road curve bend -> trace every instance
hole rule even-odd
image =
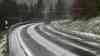
[[[11,32],[10,31],[9,38],[9,56],[100,56],[100,43],[99,41],[91,40],[93,39],[86,40],[83,39],[83,36],[82,34],[78,34],[80,35],[78,36],[77,37],[78,33],[75,35],[74,35],[70,33],[66,34],[68,33],[64,33],[57,30],[49,26],[44,24],[45,23],[29,23],[31,24],[26,24],[18,27]],[[87,38],[88,39],[87,36],[84,36],[84,38]],[[92,37],[90,36],[88,36],[88,37]]]

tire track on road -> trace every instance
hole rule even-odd
[[[57,43],[57,37],[61,39],[61,38],[66,38],[67,39],[67,38],[59,34],[55,34],[55,35],[58,35],[58,36],[54,37],[54,33],[47,30],[46,30],[46,28],[44,30],[46,30],[47,32],[52,33],[51,35],[49,34],[44,33],[45,31],[43,33],[43,29],[38,32],[41,32],[40,34],[44,34],[42,35],[43,36],[45,35],[45,38],[47,38],[48,40],[50,40],[54,42]],[[86,52],[86,50],[83,49],[84,51],[80,50],[80,48],[76,48],[73,46],[72,49],[75,49],[71,51],[75,51],[76,52],[75,50],[80,50],[81,52],[79,52],[80,53],[80,56],[82,56],[82,52],[84,55],[83,56],[89,55],[90,56],[89,54],[91,53],[91,56],[95,56],[96,54],[95,52],[92,52],[90,51],[89,52],[88,51]],[[60,47],[61,45],[66,46],[65,48],[67,48],[67,49],[71,49],[70,47],[72,46],[70,46],[68,45],[67,47],[66,44],[62,43],[59,42],[61,40],[58,41],[58,44],[60,44]],[[68,38],[68,40],[70,40],[71,42],[73,42],[73,43],[75,42],[76,46],[79,41],[78,42],[75,39],[74,42],[73,42],[73,39],[70,39]],[[88,45],[86,43],[84,44],[84,43],[81,43],[81,44],[83,44],[83,45]],[[93,48],[93,46],[90,46],[91,47]],[[35,28],[39,30],[38,28]],[[94,49],[97,49],[94,47]],[[85,55],[85,53],[88,53]],[[50,35],[49,37],[48,35]],[[68,47],[69,46],[69,48]],[[42,31],[42,32],[41,31]],[[50,39],[51,38],[51,39]],[[56,42],[55,41],[56,41]],[[70,43],[70,42],[69,42]],[[80,43],[79,44],[80,44]],[[89,45],[88,46],[89,46]]]

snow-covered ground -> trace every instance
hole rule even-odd
[[[79,20],[73,21],[70,19],[63,20],[55,21],[51,22],[51,26],[55,27],[57,29],[61,30],[65,32],[68,31],[66,32],[71,31],[76,31],[87,32],[96,34],[100,34],[100,30],[99,32],[100,28],[100,15],[99,17],[93,18],[90,19],[86,21],[87,20],[82,21],[84,20]]]
[[[8,50],[7,41],[7,36],[5,35],[1,36],[4,37],[0,39],[0,56],[7,56],[8,55],[8,51],[7,48]]]

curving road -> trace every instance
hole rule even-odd
[[[9,56],[100,56],[100,41],[96,39],[100,36],[96,36],[93,34],[87,33],[87,34],[85,33],[73,31],[74,32],[66,33],[62,32],[55,29],[50,26],[46,25],[43,23],[32,23],[30,24],[23,25],[19,27],[18,27],[12,31],[9,35],[9,52],[10,52]],[[96,38],[93,38],[94,37]]]

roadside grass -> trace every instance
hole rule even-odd
[[[4,32],[0,32],[0,56],[8,56],[8,46],[7,41],[7,37],[4,37],[6,31],[2,31]]]

